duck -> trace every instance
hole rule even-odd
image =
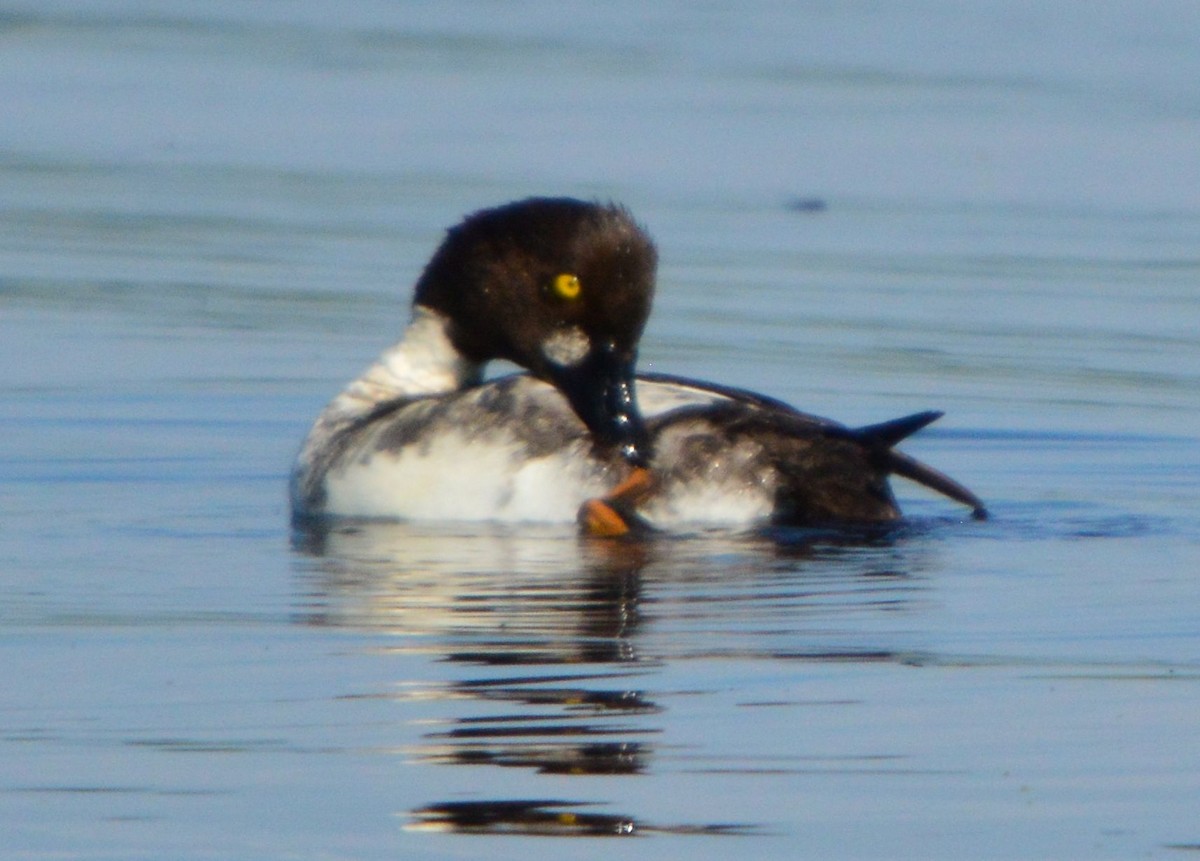
[[[585,534],[602,536],[708,527],[816,526],[887,523],[903,517],[889,482],[893,475],[913,480],[967,507],[975,519],[988,516],[984,502],[958,482],[894,447],[943,414],[929,410],[865,427],[850,427],[747,390],[660,373],[637,373],[637,354],[656,288],[657,248],[647,232],[622,205],[563,197],[533,197],[473,212],[449,229],[415,283],[411,318],[400,339],[326,405],[301,446],[290,479],[291,512],[296,525],[342,519],[435,521],[578,522]],[[519,366],[517,372],[485,380],[485,367],[499,359]]]

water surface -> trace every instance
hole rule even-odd
[[[1173,858],[1195,853],[1199,765],[1200,376],[1197,13],[1192,4],[921,3],[896,6],[755,3],[735,9],[531,4],[507,21],[491,5],[47,2],[12,5],[0,18],[0,510],[0,821],[6,858],[591,857],[614,846],[651,857]],[[995,514],[987,523],[898,482],[909,518],[900,528],[862,533],[690,534],[631,544],[581,541],[570,529],[355,523],[317,535],[287,529],[286,471],[311,418],[404,324],[408,288],[445,227],[471,209],[538,192],[624,200],[660,242],[660,292],[641,356],[647,367],[752,387],[854,424],[936,407],[949,414],[905,447],[979,491]]]

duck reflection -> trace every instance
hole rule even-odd
[[[437,652],[444,661],[491,668],[486,675],[408,689],[408,696],[474,701],[481,707],[423,735],[421,743],[407,753],[416,761],[444,765],[518,768],[559,775],[635,775],[644,771],[655,749],[649,739],[661,732],[643,719],[662,710],[636,684],[646,670],[633,642],[641,623],[641,574],[651,547],[623,542],[582,543],[563,530],[417,530],[400,525],[362,524],[297,535],[296,546],[312,560],[312,580],[302,618],[305,624],[381,628],[404,639],[401,649]],[[582,803],[508,800],[433,803],[412,812],[412,828],[474,832],[593,835],[634,833],[641,826],[629,817],[582,810]],[[492,674],[505,666],[529,672]]]
[[[660,634],[647,638],[647,630],[673,618],[683,638],[711,656],[712,637],[695,623],[728,616],[729,595],[713,586],[727,580],[747,590],[747,577],[784,579],[788,588],[753,589],[752,610],[776,629],[780,613],[810,613],[846,590],[846,570],[836,574],[836,589],[819,577],[807,583],[793,577],[798,561],[815,552],[827,559],[837,555],[839,540],[791,541],[777,535],[753,544],[720,542],[587,540],[561,528],[412,527],[401,524],[343,524],[294,536],[306,581],[299,621],[307,625],[379,629],[397,638],[396,650],[436,655],[440,661],[478,669],[466,678],[404,685],[399,699],[457,701],[457,715],[432,725],[406,753],[413,761],[436,765],[512,768],[554,775],[638,775],[648,771],[657,753],[662,727],[652,718],[664,710],[643,682],[670,654]],[[540,799],[502,799],[491,801],[435,802],[411,811],[409,827],[477,833],[632,834],[650,831],[740,833],[748,826],[724,823],[665,825],[595,811],[590,803]],[[907,579],[887,553],[894,540],[887,536],[856,536],[859,564],[862,548],[876,541],[884,553],[854,575],[869,574],[871,600],[900,600],[891,581]],[[655,579],[653,624],[648,624],[643,589],[647,570]],[[846,660],[846,650],[814,649],[812,660]],[[861,660],[888,660],[876,650],[860,650]],[[786,657],[765,643],[766,657]]]
[[[313,560],[314,587],[303,617],[308,624],[385,629],[416,644],[427,642],[447,660],[485,665],[632,664],[639,660],[633,648],[633,636],[640,626],[641,575],[652,546],[642,543],[576,541],[572,533],[561,530],[445,530],[409,528],[401,524],[362,524],[297,535],[296,546]]]

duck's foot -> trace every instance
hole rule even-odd
[[[577,519],[584,534],[595,537],[618,537],[630,534],[644,534],[654,529],[635,512],[636,505],[653,491],[655,483],[648,469],[638,467],[606,497],[586,500],[578,511]]]
[[[577,517],[582,532],[586,535],[593,537],[613,538],[627,535],[631,530],[629,522],[608,503],[602,499],[589,499],[582,504]]]

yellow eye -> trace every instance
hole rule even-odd
[[[577,276],[567,273],[557,275],[553,283],[553,292],[562,299],[573,300],[577,298],[581,291],[581,285]]]

